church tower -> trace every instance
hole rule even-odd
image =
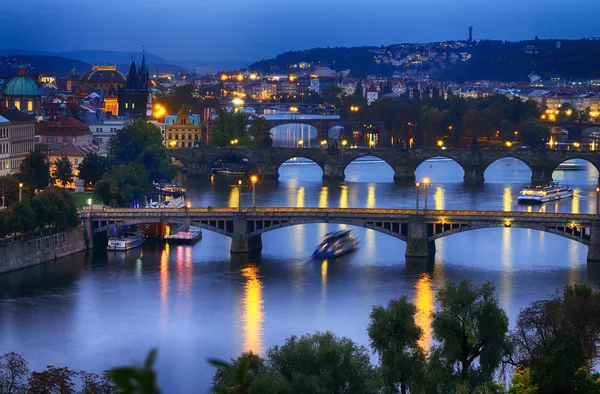
[[[133,57],[125,84],[123,88],[118,89],[117,93],[118,99],[118,115],[125,115],[135,119],[146,119],[147,115],[147,105],[150,100],[150,91],[148,86],[149,78],[149,72],[145,60],[145,53],[142,58],[142,62],[139,68],[136,68],[135,60]]]
[[[117,117],[119,114],[119,107],[117,95],[117,92],[114,86],[110,86],[109,90],[107,94],[104,98],[104,103],[103,108],[104,112],[110,112]]]

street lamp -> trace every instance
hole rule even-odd
[[[328,145],[327,144],[327,139],[326,141],[325,139],[321,141],[321,145],[324,146]]]
[[[420,183],[418,182],[416,182],[416,212],[414,213],[418,214],[419,208],[419,193]]]
[[[510,141],[506,141],[505,143],[506,147],[510,148],[512,146],[512,142]]]
[[[443,140],[438,140],[437,143],[438,147],[441,147],[439,148],[443,147],[444,143]]]
[[[255,190],[256,184],[258,181],[258,176],[256,175],[252,175],[250,178],[251,185],[252,189],[252,207],[254,208],[256,207]]]
[[[346,141],[348,140],[342,140],[341,145],[344,147],[346,147],[348,142]]]
[[[237,183],[238,191],[238,211],[241,211],[242,205],[242,180],[238,180],[238,185]]]
[[[596,193],[596,216],[595,214],[596,219],[598,219],[600,215],[600,186],[596,188],[597,195]]]
[[[23,201],[22,200],[22,193],[23,183],[21,183],[23,182],[19,183],[19,202]]]
[[[423,182],[424,184],[424,210],[426,210],[428,209],[427,205],[428,199],[428,186],[430,182],[430,179],[428,178],[424,178]]]
[[[300,147],[304,147],[303,146],[304,141],[301,139],[297,141],[297,142]]]

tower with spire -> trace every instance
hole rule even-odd
[[[118,89],[117,93],[118,101],[118,114],[128,116],[135,119],[143,119],[152,114],[148,114],[148,106],[151,110],[151,97],[149,87],[149,71],[145,59],[145,52],[143,52],[140,66],[136,68],[135,57],[132,57],[132,61],[127,76],[125,84],[123,88]]]
[[[467,41],[472,42],[473,40],[473,26],[471,25],[469,25],[469,40]]]

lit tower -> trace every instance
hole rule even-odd
[[[469,25],[469,42],[472,42],[473,40],[473,26],[471,25]]]

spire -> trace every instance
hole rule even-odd
[[[127,89],[137,89],[139,84],[139,78],[138,74],[136,70],[134,57],[132,57],[132,60],[129,71],[124,88]]]
[[[140,67],[139,74],[140,81],[139,88],[147,88],[148,84],[147,68],[145,58],[145,49],[143,49],[142,55],[142,59]]]

